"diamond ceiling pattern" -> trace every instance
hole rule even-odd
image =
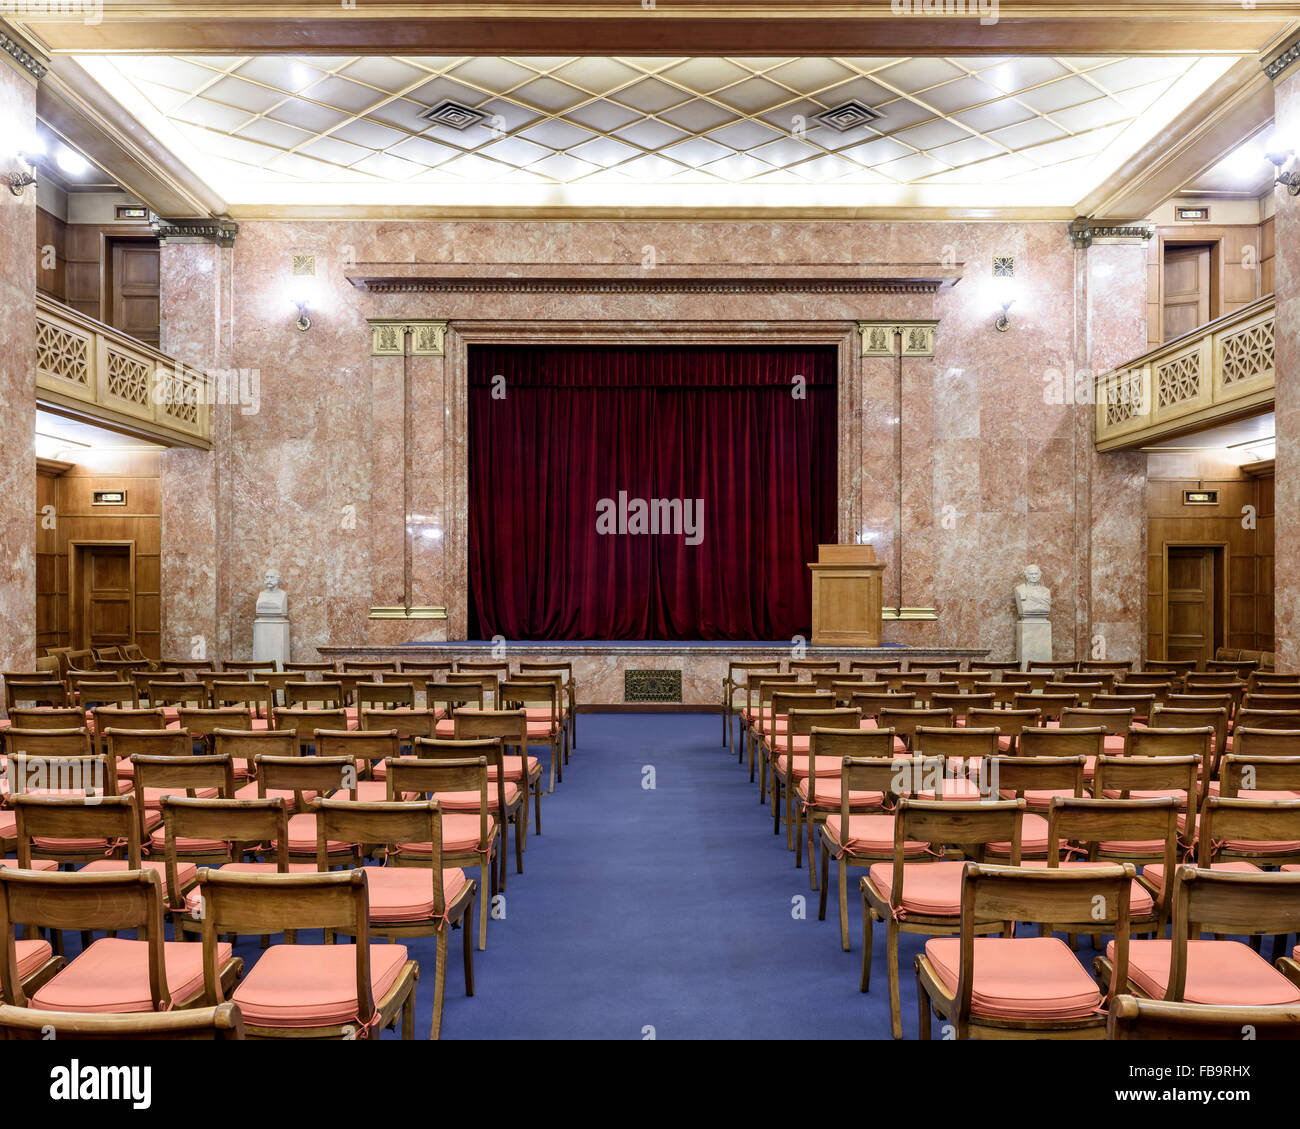
[[[115,56],[79,60],[121,103],[231,203],[618,202],[635,190],[667,203],[1000,203],[1072,204],[1191,103],[1230,65],[1227,60],[1181,57],[758,58]],[[448,98],[489,115],[484,123],[462,131],[429,122],[420,115]],[[843,133],[817,121],[815,116],[853,99],[883,115]]]

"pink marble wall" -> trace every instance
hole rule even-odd
[[[1277,206],[1275,222],[1276,368],[1275,422],[1276,426],[1275,562],[1274,599],[1276,664],[1279,670],[1300,670],[1300,389],[1296,377],[1285,374],[1300,372],[1300,200],[1281,189],[1275,193]],[[1300,73],[1295,70],[1275,86],[1275,127],[1278,137],[1294,137],[1300,129]]]
[[[36,627],[35,548],[37,521],[35,498],[35,400],[36,190],[30,187],[20,198],[8,191],[7,180],[0,194],[0,350],[0,502],[0,623],[0,670],[30,670],[34,667]],[[29,78],[18,72],[5,55],[0,54],[0,138],[28,137],[35,127],[35,89]]]
[[[1099,535],[1141,574],[1142,544],[1090,519],[1093,484],[1121,509],[1144,506],[1142,481],[1091,452],[1091,405],[1048,402],[1044,378],[1088,363],[1092,342],[1126,342],[1145,306],[1127,302],[1146,283],[1142,248],[1071,249],[1064,224],[750,223],[515,223],[260,222],[243,224],[230,261],[228,312],[219,315],[230,342],[224,365],[259,371],[262,401],[256,415],[228,410],[212,476],[198,468],[198,498],[215,509],[217,634],[237,656],[250,651],[253,601],[264,564],[278,565],[290,596],[295,658],[311,658],[322,643],[389,645],[412,640],[465,637],[464,339],[542,333],[549,324],[586,339],[614,321],[646,340],[797,333],[812,325],[829,340],[854,341],[853,321],[868,318],[939,318],[936,356],[902,362],[902,602],[939,609],[938,621],[889,624],[886,638],[918,645],[987,647],[1004,658],[1015,646],[1011,589],[1028,559],[1037,560],[1056,596],[1057,655],[1074,658],[1093,625],[1076,611],[1100,600],[1108,635],[1141,640],[1144,610],[1089,564],[1089,541]],[[779,274],[782,264],[910,264],[965,263],[963,281],[937,295],[858,293],[579,293],[463,292],[366,295],[345,281],[349,263],[467,263],[495,277],[514,264],[639,264],[648,245],[662,264],[747,264]],[[894,366],[845,349],[842,362],[841,540],[867,535],[886,564],[886,604],[894,603],[895,477],[898,456]],[[446,358],[370,358],[367,317],[449,318]],[[1016,255],[1020,295],[1008,334],[993,331],[997,308],[988,285],[993,255]],[[289,299],[293,254],[317,256],[313,330],[299,333]],[[370,621],[368,607],[404,602],[447,606],[450,621]],[[165,276],[194,269],[183,255],[164,258]],[[206,519],[198,530],[172,526],[197,545],[211,537]],[[165,292],[186,292],[180,276]]]

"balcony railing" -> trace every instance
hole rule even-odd
[[[1100,451],[1134,447],[1272,406],[1275,382],[1274,344],[1275,300],[1271,295],[1162,345],[1122,367],[1096,377],[1096,447]]]
[[[204,374],[109,326],[45,296],[37,294],[37,393],[39,399],[127,429],[169,445],[210,447],[210,427],[208,381]]]

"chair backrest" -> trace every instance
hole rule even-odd
[[[396,730],[403,743],[408,743],[415,737],[436,737],[436,727],[439,719],[436,711],[426,708],[398,708],[389,710],[381,709],[364,709],[360,711],[359,722],[361,731],[377,730]]]
[[[850,660],[848,664],[848,672],[865,671],[902,673],[902,660],[888,659],[873,659],[871,660]]]
[[[952,709],[898,709],[893,707],[880,710],[878,721],[881,728],[892,728],[904,741],[910,750],[918,726],[927,726],[935,728],[952,728],[954,724]]]
[[[853,708],[804,709],[795,707],[787,715],[787,736],[809,736],[815,728],[852,730],[860,728],[862,719],[861,711]],[[779,735],[774,739],[778,746],[784,745],[788,747],[788,741],[783,741]]]
[[[1073,694],[1078,696],[1078,705],[1086,706],[1094,695],[1104,693],[1105,689],[1100,682],[1066,682],[1057,680],[1047,683],[1041,691],[1045,695],[1054,697]]]
[[[912,781],[924,778],[927,768],[933,774],[936,768],[941,778],[943,761],[918,757],[905,758],[887,755],[870,757],[846,756],[841,761],[841,818],[847,820],[852,809],[852,792],[877,792],[883,795],[887,807],[894,807],[898,799],[912,790]]]
[[[756,710],[764,711],[770,702],[772,694],[790,688],[791,684],[799,683],[798,672],[779,673],[756,672],[748,674],[746,689],[747,707],[751,712]]]
[[[252,716],[273,722],[273,716],[276,706],[274,692],[267,682],[213,681],[211,688],[212,704],[216,707],[235,705],[246,707],[252,712]]]
[[[744,688],[746,676],[753,673],[776,673],[780,671],[780,662],[776,660],[729,660],[727,664],[727,670],[724,682],[726,689],[739,688]],[[533,664],[519,663],[521,671]]]
[[[164,961],[161,885],[157,872],[151,869],[135,869],[121,872],[53,873],[4,868],[0,870],[0,936],[6,949],[0,964],[0,982],[6,1002],[22,1007],[28,1002],[18,972],[15,941],[16,924],[59,930],[138,930],[140,939],[147,940],[146,961],[150,1002],[154,1012],[171,1008]]]
[[[1200,672],[1191,672],[1187,674],[1186,681],[1187,685],[1222,686],[1236,687],[1244,684],[1237,673],[1230,671],[1214,671],[1208,670]]]
[[[441,706],[449,713],[461,707],[480,709],[484,709],[485,693],[480,681],[460,682],[427,683],[425,689],[426,708],[437,710]]]
[[[229,756],[232,761],[243,760],[255,766],[257,756],[268,755],[279,757],[293,757],[302,755],[302,743],[297,732],[292,729],[245,730],[216,728],[211,735],[213,753]]]
[[[253,731],[253,718],[248,710],[236,706],[211,709],[181,707],[178,711],[178,719],[181,728],[187,730],[194,739],[202,739],[210,749],[215,745],[212,736],[217,729],[230,730]]]
[[[1233,732],[1233,753],[1240,756],[1263,757],[1279,757],[1300,756],[1300,729],[1276,729],[1240,727]]]
[[[956,987],[954,1024],[958,1040],[967,1037],[971,1018],[975,969],[975,937],[981,926],[1000,921],[1048,924],[1064,932],[1072,923],[1094,930],[1100,925],[1111,925],[1115,941],[1113,969],[1108,995],[1112,1000],[1119,986],[1127,983],[1129,963],[1129,915],[1131,887],[1137,870],[1129,863],[1072,868],[1023,869],[1019,867],[983,865],[971,862],[966,864],[962,877],[959,964]]]
[[[1146,670],[1159,672],[1170,671],[1180,674],[1185,674],[1195,671],[1198,665],[1196,660],[1183,660],[1177,661],[1148,659],[1145,665]]]
[[[103,841],[105,858],[117,847],[125,847],[128,869],[141,869],[141,847],[138,813],[134,796],[101,796],[93,803],[87,803],[85,798],[16,794],[10,798],[14,812],[17,866],[31,870],[34,839],[53,841],[52,849],[57,852],[57,841],[96,839]]]
[[[375,1012],[371,985],[368,898],[365,872],[361,869],[311,873],[248,874],[201,868],[198,881],[205,910],[202,917],[205,987],[207,999],[222,1000],[217,954],[218,940],[223,934],[271,934],[300,929],[338,929],[352,935],[356,966],[356,999],[360,1022],[367,1023]]]
[[[1110,799],[1086,797],[1052,797],[1048,811],[1048,867],[1058,866],[1061,853],[1072,844],[1082,844],[1089,860],[1095,860],[1102,843],[1108,841],[1133,842],[1160,842],[1161,858],[1166,874],[1171,873],[1178,860],[1178,803],[1173,797],[1150,799]]]
[[[202,682],[150,680],[148,684],[147,697],[151,706],[159,706],[189,704],[199,707],[208,707],[209,697],[205,686]]]
[[[1264,693],[1248,692],[1242,699],[1241,710],[1268,712],[1295,712],[1300,711],[1300,693],[1285,693],[1268,692]]]
[[[1028,694],[1031,690],[1030,682],[1015,680],[1004,681],[995,682],[981,681],[974,684],[972,688],[972,693],[992,693],[995,706],[1006,708],[1014,708],[1016,696],[1020,694]]]
[[[1258,660],[1232,660],[1214,659],[1206,662],[1206,673],[1232,673],[1239,676],[1248,675],[1258,668],[1260,664]]]
[[[384,681],[386,682],[357,682],[355,689],[357,709],[390,708],[402,707],[415,708],[415,689],[413,684],[409,682]]]
[[[457,660],[456,665],[456,673],[471,673],[490,672],[498,674],[501,679],[508,678],[510,671],[509,662],[502,660]]]
[[[224,843],[227,848],[229,861],[238,861],[247,845],[259,846],[264,853],[273,850],[278,872],[288,873],[288,809],[284,797],[254,799],[206,798],[166,795],[160,801],[165,840],[165,859],[168,892],[180,892],[178,842],[186,840]]]
[[[86,728],[51,730],[22,730],[12,727],[5,731],[6,747],[11,760],[20,755],[26,755],[32,758],[76,758],[93,756],[94,752],[89,732]]]
[[[1223,706],[1206,708],[1175,705],[1156,705],[1149,719],[1149,725],[1160,728],[1199,728],[1209,725],[1215,730],[1215,755],[1220,757],[1226,746],[1226,738],[1228,730],[1228,708]]]
[[[1134,711],[1130,708],[1114,708],[1072,707],[1062,711],[1059,720],[1059,725],[1061,729],[1103,727],[1109,735],[1126,736],[1134,723]]]
[[[499,788],[495,804],[490,796],[486,755],[474,756],[469,742],[461,742],[459,749],[449,749],[444,742],[416,740],[416,757],[390,760],[386,765],[387,790],[390,801],[409,794],[436,798],[436,793],[457,792],[477,792],[479,796],[479,831],[477,851],[486,857],[489,837],[488,812],[494,810],[500,811],[502,792]],[[471,755],[448,756],[452,751]]]
[[[852,691],[846,703],[852,708],[860,709],[864,717],[878,717],[881,711],[886,708],[901,709],[916,709],[915,695],[882,691]]]
[[[837,660],[830,660],[790,659],[788,669],[792,671],[841,673],[841,663]]]
[[[954,682],[915,680],[902,682],[899,687],[902,692],[909,692],[915,695],[919,703],[924,703],[928,709],[935,694],[956,694],[960,692],[958,684]]]
[[[1017,745],[1020,733],[1026,728],[1038,727],[1042,720],[1040,712],[1035,709],[1001,709],[975,708],[968,711],[966,718],[967,725],[979,727],[999,729],[1001,736],[1010,738],[1009,749],[1013,751]]]
[[[67,707],[70,703],[68,690],[62,681],[55,680],[37,681],[20,681],[6,675],[5,680],[6,708],[8,712],[22,705],[34,707],[44,706]]]
[[[810,754],[808,760],[808,792],[810,796],[815,794],[818,759],[831,758],[863,760],[880,760],[893,758],[895,733],[892,729],[828,729],[814,727],[810,734]]]
[[[258,753],[254,759],[257,775],[258,797],[265,799],[268,791],[294,791],[296,811],[306,811],[305,792],[327,793],[346,791],[350,800],[355,801],[357,796],[358,773],[355,760],[347,756],[284,757]]]
[[[1074,671],[1078,669],[1078,663],[1074,660],[1030,660],[1027,665],[1029,672],[1048,671],[1054,674],[1067,671]]]
[[[418,674],[428,677],[442,676],[453,671],[454,667],[451,661],[423,661],[399,660],[399,672],[403,674],[409,673]]]
[[[1127,995],[1118,995],[1108,1010],[1107,1038],[1111,1040],[1206,1040],[1231,1041],[1249,1038],[1256,1040],[1300,1040],[1300,1005],[1246,1006],[1223,1006],[1159,1001]]]
[[[981,846],[993,843],[1009,843],[1010,866],[1019,866],[1021,862],[1023,816],[1027,806],[1025,800],[929,801],[900,797],[897,803],[894,826],[895,845],[889,903],[896,911],[901,907],[907,871],[906,843],[927,842],[938,852],[950,845]]]
[[[1058,674],[1058,683],[1070,686],[1079,685],[1093,687],[1100,687],[1102,692],[1110,692],[1114,687],[1117,675],[1115,671],[1099,670],[1086,670],[1082,671],[1063,671]]]
[[[325,757],[349,756],[358,762],[358,767],[367,779],[373,776],[374,765],[390,758],[397,758],[400,752],[399,735],[397,729],[373,730],[316,730],[313,734],[313,741],[318,756]]]
[[[950,658],[946,659],[907,659],[907,669],[913,671],[927,671],[931,670],[948,671],[956,671],[960,670],[962,660],[958,658]]]
[[[995,696],[991,693],[982,694],[966,693],[932,693],[930,700],[930,708],[951,709],[955,718],[968,718],[970,711],[974,709],[992,710]]]
[[[194,755],[194,743],[188,731],[182,729],[122,730],[110,728],[103,735],[109,756],[118,759],[126,759],[136,755],[143,755],[152,757],[189,758]]]
[[[1083,796],[1085,760],[1082,756],[1035,756],[1022,749],[1020,756],[1001,755],[987,759],[983,778],[992,782],[999,793],[1013,792],[1016,798],[1024,798],[1027,791],[1053,791],[1061,795]],[[1033,731],[1025,730],[1022,737]]]
[[[929,757],[940,757],[974,763],[985,757],[994,756],[999,752],[998,738],[1001,733],[997,727],[979,728],[974,727],[952,728],[917,726],[911,748],[914,752]]]
[[[137,697],[134,683],[129,681],[83,683],[79,689],[79,702],[83,708],[91,709],[97,706],[109,706],[113,705],[133,707],[137,706]]]
[[[1238,711],[1235,720],[1234,731],[1242,729],[1267,729],[1289,731],[1300,730],[1300,712],[1290,711],[1261,711],[1244,709]]]
[[[76,729],[85,727],[85,713],[78,708],[46,707],[27,709],[14,709],[9,712],[9,719],[12,727],[21,730],[43,730]]]
[[[1215,749],[1215,730],[1211,725],[1193,729],[1147,728],[1135,726],[1129,733],[1125,751],[1129,757],[1153,756],[1176,757],[1189,755],[1198,758],[1202,780],[1208,782],[1212,774]]]
[[[317,798],[310,807],[316,818],[318,868],[324,871],[329,869],[329,842],[353,842],[382,846],[388,856],[397,855],[401,843],[430,844],[428,855],[415,856],[422,862],[425,858],[430,872],[431,918],[442,919],[446,906],[443,879],[442,816],[438,801],[370,801],[354,802]]]
[[[1194,831],[1193,822],[1197,808],[1198,783],[1196,774],[1201,759],[1195,755],[1173,756],[1102,756],[1097,758],[1094,774],[1094,792],[1099,795],[1117,791],[1120,799],[1129,799],[1131,791],[1181,792],[1184,798],[1179,803],[1179,810],[1187,813],[1189,842]]]
[[[288,672],[302,673],[323,672],[332,672],[336,670],[336,663],[332,661],[318,661],[314,662],[283,662],[283,671]]]
[[[524,710],[500,710],[458,709],[453,714],[455,739],[466,739],[485,737],[500,737],[505,744],[527,748],[527,716]]]
[[[284,688],[285,703],[287,707],[299,707],[304,706],[314,708],[343,709],[345,699],[343,686],[341,682],[330,680],[300,681],[286,682]]]
[[[1220,795],[1229,798],[1236,797],[1240,792],[1277,791],[1300,793],[1300,755],[1274,756],[1247,755],[1232,753],[1223,757],[1219,765]]]
[[[558,725],[563,705],[563,686],[558,678],[544,680],[510,679],[500,683],[498,700],[502,707],[517,708],[550,708],[552,723]]]
[[[276,729],[287,729],[296,731],[304,751],[310,745],[312,732],[317,728],[340,730],[348,728],[348,716],[345,708],[317,709],[296,706],[294,707],[277,707],[274,711]]]
[[[1064,710],[1079,707],[1079,695],[1074,691],[1064,693],[1050,694],[1039,692],[1027,694],[1017,693],[1012,700],[1015,709],[1037,708],[1045,719],[1059,720]]]
[[[55,1038],[80,1042],[103,1041],[211,1041],[243,1040],[246,1032],[238,1005],[228,1002],[215,1007],[191,1008],[163,1013],[104,1014],[57,1012],[0,1004],[0,1041],[43,1041]]]
[[[773,693],[770,701],[766,720],[773,731],[775,719],[787,716],[793,710],[829,710],[835,707],[834,693],[817,691],[809,688],[805,683],[803,689],[780,690]]]
[[[1260,844],[1270,854],[1274,853],[1272,846],[1279,843],[1300,843],[1300,800],[1261,800],[1242,797],[1211,796],[1206,799],[1202,809],[1200,838],[1197,843],[1197,860],[1200,866],[1210,866],[1225,843],[1231,842],[1234,854],[1249,853],[1249,844]],[[1290,855],[1299,855],[1300,850],[1294,850]]]

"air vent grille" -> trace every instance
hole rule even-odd
[[[884,115],[857,100],[850,100],[827,110],[815,116],[815,120],[819,121],[837,131],[844,132],[870,123],[883,117]]]
[[[488,115],[482,111],[468,107],[452,100],[445,100],[423,112],[420,116],[438,125],[442,125],[460,131],[465,130],[486,120]]]

